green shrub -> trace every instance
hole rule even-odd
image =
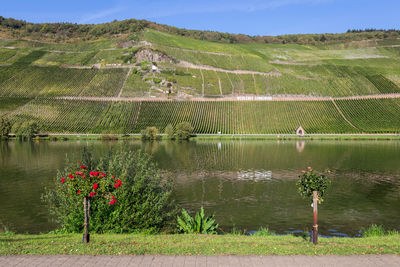
[[[31,139],[36,134],[39,132],[39,125],[34,121],[27,121],[20,124],[15,124],[12,128],[12,130],[18,138],[23,139]]]
[[[160,73],[170,76],[174,74],[174,70],[166,69],[160,71],[162,72]]]
[[[154,140],[159,139],[158,130],[156,127],[147,127],[146,129],[141,131],[142,139],[145,140]]]
[[[165,129],[165,134],[167,135],[167,139],[173,140],[174,138],[175,140],[175,132],[173,127],[172,124],[168,124]]]
[[[141,70],[147,71],[150,70],[150,62],[146,60],[141,62],[140,63]]]
[[[299,194],[303,197],[308,198],[312,201],[313,197],[313,192],[316,191],[318,192],[318,202],[322,202],[327,188],[330,183],[330,179],[324,175],[320,175],[314,172],[311,167],[307,167],[307,170],[302,170],[302,174],[298,177],[300,178],[297,183],[298,189]]]
[[[200,214],[198,211],[193,219],[188,212],[184,209],[182,209],[182,218],[177,215],[177,222],[179,231],[183,233],[189,234],[193,233],[208,234],[217,234],[216,230],[218,229],[218,224],[215,224],[214,215],[207,217],[205,216],[203,207],[201,207]]]
[[[172,190],[171,182],[162,178],[160,172],[147,154],[140,151],[133,152],[122,146],[97,159],[92,152],[84,150],[78,163],[67,162],[65,169],[57,174],[54,187],[46,190],[42,198],[49,206],[51,212],[61,227],[60,232],[82,232],[84,216],[81,197],[74,192],[70,192],[67,187],[60,183],[60,179],[69,179],[66,175],[70,169],[74,169],[81,164],[87,166],[87,171],[102,171],[107,174],[111,174],[121,180],[122,186],[118,194],[116,203],[112,205],[105,199],[101,201],[94,201],[90,206],[90,232],[103,233],[107,232],[118,233],[146,232],[153,233],[166,229],[171,229],[176,215],[176,206],[171,198]]]
[[[162,79],[160,78],[153,78],[153,82],[157,84],[161,83]]]
[[[175,132],[177,139],[183,140],[187,140],[193,133],[193,128],[189,122],[182,122],[178,124],[177,124],[176,128],[176,132]]]
[[[9,133],[11,132],[11,127],[12,129],[11,123],[8,119],[4,118],[1,118],[0,121],[0,140],[2,136],[7,138]]]

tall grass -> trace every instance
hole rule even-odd
[[[365,237],[379,237],[388,236],[399,235],[399,232],[396,230],[386,230],[383,225],[379,225],[373,224],[368,227],[369,228],[364,228],[360,231],[362,231],[362,236]]]

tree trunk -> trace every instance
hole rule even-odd
[[[313,191],[313,244],[316,245],[318,244],[318,207],[317,209],[318,201],[318,191]]]
[[[86,196],[84,198],[84,229],[83,242],[85,243],[89,243],[90,239],[89,228],[90,207],[90,198]]]

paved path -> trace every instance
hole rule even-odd
[[[261,266],[356,266],[400,266],[400,256],[386,255],[382,256],[374,255],[334,256],[69,256],[57,255],[55,256],[0,256],[0,266],[39,266],[43,267],[48,266],[138,266],[142,267],[169,266],[191,266],[195,267],[199,266],[225,266],[223,267],[248,266],[252,267]]]

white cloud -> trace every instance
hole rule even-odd
[[[112,8],[99,11],[98,12],[84,15],[79,19],[78,23],[82,24],[89,23],[95,23],[96,21],[97,20],[102,19],[115,14],[122,12],[125,8],[121,6],[117,6],[117,7]]]
[[[192,1],[194,2],[180,0],[172,2],[166,1],[148,1],[139,1],[135,6],[140,7],[135,11],[140,11],[136,15],[142,18],[157,18],[176,15],[185,14],[212,13],[236,11],[237,12],[244,12],[248,13],[258,11],[294,5],[317,4],[332,3],[335,0],[272,0],[268,1],[254,0],[249,0],[245,1],[241,0],[222,0],[213,2],[211,5],[209,1]]]

